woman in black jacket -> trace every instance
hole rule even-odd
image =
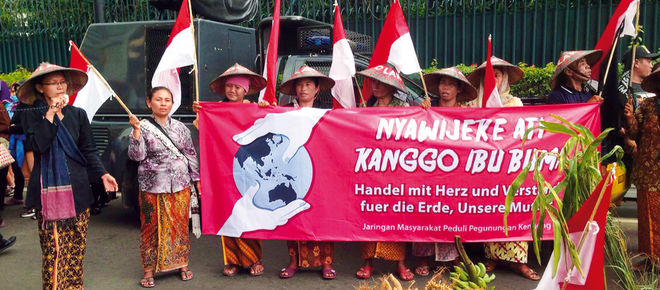
[[[93,201],[90,185],[90,179],[102,179],[106,191],[117,191],[117,184],[114,178],[106,172],[99,158],[93,142],[89,122],[84,110],[71,106],[67,106],[68,96],[83,87],[87,80],[86,74],[80,70],[65,68],[52,64],[42,63],[18,90],[18,96],[21,102],[35,106],[33,110],[26,111],[26,134],[34,154],[34,165],[27,191],[26,206],[36,209],[42,254],[42,269],[43,289],[83,289],[83,262],[89,218],[89,208]]]

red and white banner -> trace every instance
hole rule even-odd
[[[572,122],[584,125],[596,134],[600,131],[599,104],[577,104],[515,108],[433,108],[426,110],[418,107],[400,108],[372,108],[331,110],[279,107],[260,108],[255,104],[238,104],[207,102],[200,114],[199,128],[202,189],[202,233],[265,239],[356,241],[426,241],[451,242],[457,233],[467,242],[530,240],[531,204],[538,191],[531,177],[521,187],[512,205],[509,220],[508,237],[504,235],[503,217],[506,192],[512,181],[529,162],[541,166],[542,172],[551,183],[558,183],[558,159],[549,156],[538,162],[530,159],[535,149],[559,152],[568,136],[538,130],[531,132],[523,150],[521,140],[527,128],[539,125],[539,120],[554,120],[549,114],[556,114]],[[546,224],[546,237],[552,237],[552,228]]]
[[[487,62],[485,69],[484,78],[484,84],[483,103],[483,107],[502,107],[502,104],[497,86],[496,80],[493,67],[491,61],[492,52],[492,48],[491,35],[488,39]]]
[[[601,58],[591,68],[591,79],[598,81],[600,76],[600,66],[609,56],[610,51],[613,47],[614,41],[616,37],[622,37],[625,35],[636,37],[636,30],[633,21],[637,12],[637,8],[639,4],[639,0],[621,0],[605,28],[594,49],[599,49],[603,51]],[[619,28],[622,28],[620,34],[616,35]]]
[[[280,15],[280,0],[276,0],[274,6],[269,42],[267,47],[266,60],[263,73],[264,78],[266,78],[267,82],[266,86],[260,93],[259,101],[265,101],[273,105],[277,105],[278,100],[276,92],[277,80],[277,61],[279,37]]]

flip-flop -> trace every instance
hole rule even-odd
[[[414,279],[414,274],[407,268],[403,269],[405,270],[398,269],[399,276],[402,281],[410,281]]]
[[[227,265],[223,270],[223,275],[230,277],[232,277],[236,275],[238,271],[238,267],[235,265]]]
[[[153,277],[145,277],[140,280],[140,286],[144,288],[154,288],[155,286],[155,282]]]
[[[366,267],[361,267],[357,273],[356,272],[356,276],[360,279],[369,279],[371,276],[374,270],[373,267],[369,266],[364,266]]]
[[[261,262],[262,261],[257,261],[257,262],[253,264],[250,268],[250,275],[253,276],[259,276],[263,274],[264,272],[264,268]]]
[[[336,278],[336,271],[332,268],[323,268],[322,271],[322,278],[327,280],[331,280]]]
[[[189,269],[184,271],[185,270],[180,271],[181,279],[183,282],[192,280],[194,276],[192,271]]]
[[[287,266],[280,271],[280,273],[279,277],[283,279],[286,279],[291,278],[296,274],[297,268],[298,267]]]
[[[424,277],[429,275],[429,266],[427,265],[425,266],[419,266],[415,268],[415,274]]]

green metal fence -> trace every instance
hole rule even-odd
[[[539,65],[555,61],[561,50],[588,49],[594,46],[618,3],[611,0],[475,0],[467,1],[445,0],[401,0],[421,64],[425,68],[435,59],[439,68],[460,63],[470,64],[484,61],[487,34],[492,34],[494,54],[515,63],[522,62]],[[12,71],[19,65],[33,69],[41,60],[68,65],[68,38],[80,43],[88,25],[94,21],[94,9],[92,0],[3,0],[0,12],[0,72]],[[390,0],[339,0],[345,29],[373,36],[377,39],[389,7]],[[109,22],[173,19],[175,12],[160,12],[150,6],[147,0],[105,0],[105,19]],[[328,23],[332,22],[333,0],[282,0],[282,15],[300,15]],[[640,23],[644,28],[644,43],[654,50],[660,47],[660,37],[654,37],[660,33],[660,0],[642,0]],[[259,20],[272,14],[273,0],[259,1],[259,12],[254,20],[241,24],[255,28]]]

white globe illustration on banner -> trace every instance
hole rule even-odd
[[[235,183],[239,192],[244,195],[249,188],[258,185],[258,189],[252,201],[256,207],[272,211],[284,206],[297,199],[303,199],[307,193],[311,184],[313,173],[311,159],[305,148],[301,146],[290,160],[285,161],[282,157],[290,141],[285,135],[269,133],[256,139],[249,144],[241,146],[234,157],[233,166],[233,175]]]

